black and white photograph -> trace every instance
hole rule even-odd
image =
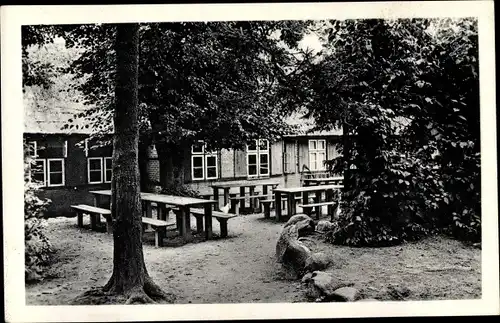
[[[500,314],[499,292],[494,21],[492,1],[411,1],[367,3],[268,3],[2,7],[2,162],[5,294],[7,321],[90,321],[282,318],[314,318]]]

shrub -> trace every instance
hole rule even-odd
[[[31,282],[43,279],[46,273],[46,267],[49,263],[53,250],[52,246],[45,233],[46,222],[43,218],[47,208],[51,201],[47,199],[41,199],[36,195],[39,185],[29,180],[29,168],[32,164],[31,158],[26,158],[25,166],[26,170],[24,193],[25,197],[24,209],[25,213],[24,218],[25,257],[25,278],[26,282]]]

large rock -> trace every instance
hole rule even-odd
[[[298,238],[298,231],[296,226],[294,225],[290,225],[292,226],[285,226],[279,236],[276,246],[276,253],[277,261],[282,263],[283,257],[289,245],[291,240],[297,240]]]
[[[316,298],[322,298],[325,300],[331,300],[336,290],[340,288],[354,285],[350,283],[345,283],[334,277],[332,274],[321,271],[314,271],[308,285],[308,296]]]
[[[333,294],[331,295],[331,299],[335,301],[346,302],[351,302],[355,301],[358,297],[359,293],[357,289],[352,287],[342,287],[336,290],[335,290]]]
[[[317,253],[313,253],[306,259],[304,269],[307,272],[312,272],[322,270],[327,268],[331,262],[331,259],[325,253],[321,252],[315,252]]]
[[[287,222],[284,227],[285,228],[295,225],[297,229],[298,233],[299,238],[300,237],[313,233],[315,230],[315,224],[313,219],[308,216],[304,214],[297,214],[293,216],[287,221]]]

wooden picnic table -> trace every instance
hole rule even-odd
[[[343,181],[343,176],[334,176],[334,177],[314,178],[305,178],[303,179],[305,187],[306,186],[311,186],[335,184],[341,184],[339,183]]]
[[[281,222],[282,218],[282,211],[280,206],[281,202],[282,195],[286,196],[287,200],[287,206],[288,218],[296,214],[295,194],[302,193],[302,198],[303,204],[308,204],[309,193],[315,193],[317,201],[320,201],[322,193],[325,192],[326,194],[326,202],[333,202],[333,191],[342,189],[343,185],[336,185],[328,185],[306,186],[300,187],[278,188],[274,189],[275,203],[276,206],[275,211],[276,220]]]
[[[178,226],[181,235],[185,241],[191,240],[192,236],[191,232],[190,215],[191,215],[190,208],[197,206],[203,206],[205,212],[204,216],[205,220],[205,224],[204,226],[206,238],[211,240],[212,236],[212,205],[216,201],[187,197],[173,196],[169,195],[141,192],[140,195],[142,201],[146,201],[146,211],[147,217],[152,217],[151,206],[151,202],[159,203],[159,205],[169,205],[178,207],[179,211],[179,219],[181,222]],[[89,191],[94,197],[95,206],[99,206],[100,202],[99,200],[101,196],[111,196],[111,190],[102,190],[98,191]],[[162,208],[158,207],[158,211],[159,213]],[[160,213],[157,216],[162,217]],[[197,226],[201,224],[198,222]]]
[[[255,187],[262,186],[262,194],[267,196],[269,187],[273,189],[279,185],[279,181],[250,181],[242,183],[219,183],[211,185],[213,189],[213,198],[216,202],[216,209],[219,210],[220,209],[219,194],[219,190],[223,189],[223,202],[226,206],[229,202],[229,193],[231,188],[239,188],[240,195],[241,197],[245,196],[247,187],[249,190],[249,196],[253,196],[255,191]],[[240,202],[240,207],[242,210],[245,206],[245,201],[243,198]]]

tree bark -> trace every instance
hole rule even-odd
[[[118,295],[125,295],[128,299],[127,303],[143,303],[152,302],[151,297],[158,300],[166,296],[156,284],[150,278],[145,267],[142,243],[142,229],[140,191],[140,178],[138,162],[138,143],[139,139],[138,108],[138,67],[139,45],[138,24],[118,24],[117,28],[116,45],[116,78],[114,124],[113,157],[113,170],[111,208],[113,223],[114,252],[113,257],[113,272],[109,281],[103,289],[111,294]]]

